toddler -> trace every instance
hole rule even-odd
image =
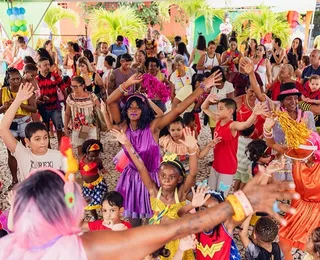
[[[320,259],[320,227],[316,227],[318,228],[314,229],[307,239],[305,250],[306,250],[307,254],[303,259],[304,260],[313,260]]]

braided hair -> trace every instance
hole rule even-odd
[[[3,84],[4,87],[9,87],[10,85],[9,81],[10,79],[10,74],[15,73],[19,73],[20,75],[20,72],[15,68],[11,67],[7,69],[5,73],[5,76]]]

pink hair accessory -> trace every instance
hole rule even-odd
[[[245,194],[240,190],[239,190],[234,193],[234,194],[237,198],[242,206],[246,216],[248,217],[248,216],[252,215],[254,211],[253,210],[252,206]]]

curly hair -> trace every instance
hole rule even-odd
[[[166,258],[170,256],[171,253],[170,250],[165,248],[165,246],[164,246],[160,248],[151,254],[153,258],[155,258],[161,256]]]
[[[257,222],[255,226],[254,231],[258,239],[264,242],[270,243],[274,241],[278,234],[278,230],[279,230],[277,225],[271,218],[265,217],[261,217]]]
[[[85,141],[82,145],[82,152],[83,154],[87,154],[90,152],[88,151],[92,145],[96,144],[100,146],[100,150],[98,151],[103,152],[103,147],[102,143],[98,140],[94,139],[89,139]]]
[[[254,162],[258,161],[263,155],[268,147],[265,141],[261,139],[258,139],[254,140],[249,143],[245,152],[249,159],[250,160]]]
[[[320,253],[320,227],[316,227],[318,228],[314,229],[311,235],[311,238],[314,245],[314,253],[316,253],[319,257]]]

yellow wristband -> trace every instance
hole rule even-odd
[[[237,222],[239,222],[243,220],[246,216],[243,208],[240,202],[236,196],[234,195],[228,195],[226,199],[231,205],[234,211],[233,219]]]

